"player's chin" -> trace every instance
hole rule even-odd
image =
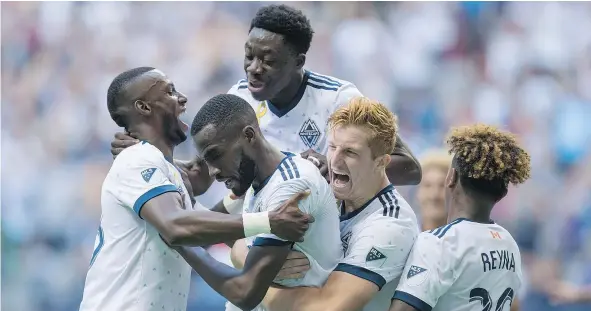
[[[268,100],[270,96],[269,95],[266,87],[258,88],[254,88],[250,86],[248,87],[250,92],[252,96],[255,100],[260,101]]]
[[[336,198],[339,200],[347,200],[351,190],[351,183],[349,182],[345,184],[341,184],[335,185],[334,181],[331,181],[330,185]]]

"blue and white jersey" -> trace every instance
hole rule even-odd
[[[403,301],[420,311],[472,311],[489,310],[508,311],[512,302],[522,283],[521,257],[517,244],[509,232],[495,223],[483,224],[460,218],[442,227],[421,233],[414,246],[403,273],[403,276],[393,298]]]
[[[280,150],[296,153],[300,153],[312,149],[322,154],[326,154],[327,148],[327,122],[330,115],[338,108],[348,103],[351,98],[363,96],[354,84],[330,76],[322,75],[306,70],[303,82],[291,105],[283,109],[278,109],[269,101],[258,101],[254,99],[248,89],[246,80],[241,80],[229,90],[227,94],[234,94],[249,102],[257,114],[260,126],[266,139]]]
[[[243,213],[250,213],[273,210],[279,208],[283,202],[287,200],[297,193],[309,189],[312,193],[304,200],[300,201],[299,206],[302,211],[311,215],[315,218],[315,222],[311,224],[304,236],[304,242],[295,242],[293,249],[301,252],[306,255],[310,263],[310,269],[302,279],[284,280],[278,284],[288,287],[310,286],[319,287],[325,283],[329,275],[342,257],[342,248],[339,236],[339,221],[336,200],[329,185],[314,164],[298,155],[286,153],[287,157],[282,161],[276,170],[259,189],[250,189],[247,193],[244,200]],[[293,242],[286,241],[272,234],[262,234],[257,236],[246,238],[246,243],[249,248],[253,246],[274,246]],[[240,310],[227,302],[226,310]],[[259,306],[255,310],[264,310],[264,306]]]
[[[364,308],[365,311],[371,311],[388,310],[395,290],[413,245],[419,233],[419,229],[416,216],[411,207],[392,185],[388,185],[362,207],[346,215],[344,206],[341,206],[340,231],[344,255],[343,259],[334,270],[351,274],[376,284],[380,290]]]
[[[167,192],[177,192],[182,195],[185,209],[194,209],[177,167],[165,159],[161,151],[149,143],[143,142],[123,150],[113,163],[111,168],[104,181],[101,192],[101,204],[102,214],[94,250],[86,280],[80,311],[124,310],[128,311],[167,310],[185,311],[189,292],[191,268],[179,254],[167,246],[161,239],[157,230],[139,216],[140,211],[145,203],[157,196]]]
[[[250,103],[257,115],[260,127],[266,139],[278,149],[299,154],[311,149],[325,155],[328,149],[327,140],[327,124],[329,116],[340,107],[348,103],[351,98],[362,96],[356,86],[350,82],[306,70],[302,84],[297,95],[289,106],[285,109],[281,110],[268,101],[258,101],[254,99],[248,89],[246,80],[241,80],[229,89],[228,94],[236,95]],[[223,184],[215,181],[211,188],[200,200],[216,203],[229,192]]]

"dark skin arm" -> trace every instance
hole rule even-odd
[[[421,311],[417,309],[410,305],[405,302],[395,299],[393,300],[390,308],[389,311]]]
[[[154,198],[145,203],[140,211],[140,216],[156,228],[167,243],[175,245],[202,246],[216,244],[228,241],[234,241],[245,237],[242,215],[230,215],[204,210],[187,210],[182,208],[182,196],[177,192],[168,192]],[[283,238],[294,241],[301,241],[310,221],[314,222],[312,216],[302,213],[297,205],[300,200],[306,197],[309,193],[302,192],[295,195],[280,206],[276,211],[269,211],[269,219],[271,226],[271,232]]]
[[[179,252],[194,270],[204,279],[206,283],[236,306],[243,310],[251,310],[261,303],[268,289],[283,265],[291,249],[291,243],[279,246],[253,246],[250,251],[246,259],[245,266],[241,271],[219,262],[212,257],[202,248],[192,248],[183,247],[178,249]]]
[[[418,185],[422,178],[422,171],[419,162],[406,144],[398,134],[397,136],[394,151],[391,156],[391,161],[386,169],[387,176],[392,184],[400,186],[409,185]]]

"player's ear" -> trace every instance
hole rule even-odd
[[[448,172],[447,176],[446,177],[446,187],[449,188],[454,188],[457,184],[459,180],[459,176],[457,171],[455,168],[451,167]]]
[[[134,108],[142,115],[148,115],[151,113],[151,109],[150,105],[146,102],[142,100],[136,100],[134,103]]]
[[[306,55],[303,53],[301,53],[297,55],[295,61],[296,59],[296,67],[299,69],[303,68],[305,64],[306,59]]]
[[[388,166],[391,161],[391,157],[388,153],[377,158],[377,164],[380,169],[384,169]]]
[[[245,139],[250,143],[254,141],[255,137],[255,131],[253,127],[249,125],[248,125],[244,127],[242,133]]]

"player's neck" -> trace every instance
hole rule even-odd
[[[452,197],[450,210],[448,216],[448,222],[452,221],[459,218],[465,218],[474,222],[481,223],[490,223],[490,215],[492,208],[495,205],[488,202],[480,200],[476,200],[472,198],[467,196],[462,195]]]
[[[253,158],[256,164],[255,178],[252,185],[256,190],[259,186],[265,182],[265,180],[274,173],[281,162],[286,156],[286,155],[281,152],[274,147],[265,140],[260,142],[254,157]]]
[[[172,161],[173,157],[174,148],[174,144],[168,141],[164,136],[159,133],[152,127],[142,124],[135,127],[135,128],[129,128],[130,136],[135,137],[141,141],[145,141],[149,143],[154,146],[162,152],[165,158]]]
[[[375,198],[378,194],[381,191],[390,184],[390,182],[385,174],[376,182],[372,185],[367,187],[365,191],[364,191],[354,198],[350,200],[344,200],[345,210],[348,213],[355,211],[364,206],[371,200]]]
[[[269,100],[275,107],[280,108],[289,106],[297,95],[301,85],[303,83],[304,73],[303,68],[299,73],[295,74],[288,85],[280,92],[273,98]]]

